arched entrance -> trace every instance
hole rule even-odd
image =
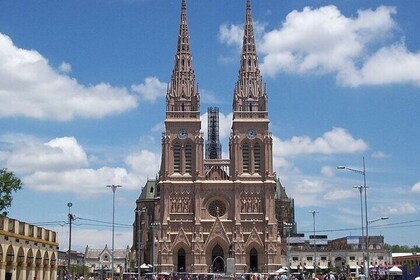
[[[257,272],[258,270],[258,253],[256,249],[254,248],[253,247],[250,251],[249,259],[250,269],[251,272]]]
[[[218,243],[213,249],[212,252],[212,271],[215,272],[223,272],[224,270],[225,265],[224,256],[224,252],[222,248]]]
[[[185,250],[182,248],[178,250],[178,260],[177,271],[180,272],[185,272],[186,262],[186,257]]]

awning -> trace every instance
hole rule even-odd
[[[287,268],[281,268],[275,271],[277,273],[286,273],[288,271]]]
[[[314,266],[307,265],[309,266],[305,266],[305,269],[312,270],[314,269]]]
[[[388,270],[390,275],[402,275],[402,270],[396,266],[394,266]]]
[[[290,266],[290,269],[295,270],[297,270],[297,266]]]
[[[140,267],[141,269],[145,269],[152,268],[152,265],[147,264],[143,263]]]
[[[328,267],[326,266],[319,266],[319,268],[325,270],[323,269],[328,269]]]
[[[355,269],[359,268],[360,270],[360,266],[356,265],[350,265],[350,269]]]

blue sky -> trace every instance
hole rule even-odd
[[[15,195],[8,216],[57,230],[62,251],[68,248],[67,202],[73,202],[72,212],[78,217],[73,228],[72,248],[82,251],[87,244],[98,249],[111,244],[112,192],[105,185],[122,184],[116,195],[116,248],[131,245],[135,203],[146,178],[155,178],[160,162],[160,136],[163,129],[165,93],[173,66],[179,24],[180,0],[18,1],[0,1],[0,165],[14,171],[24,182],[24,188]],[[389,220],[370,225],[369,234],[383,234],[387,243],[419,245],[420,210],[419,117],[420,95],[420,19],[417,14],[420,7],[419,1],[255,1],[252,2],[260,66],[268,89],[270,126],[274,136],[274,161],[277,173],[288,194],[294,198],[299,232],[312,232],[312,210],[317,211],[316,229],[332,238],[360,234],[360,195],[353,186],[363,184],[363,178],[360,174],[335,169],[338,164],[361,170],[363,155],[366,160],[369,220],[388,215]],[[194,67],[202,99],[201,108],[204,132],[207,106],[219,106],[220,112],[223,152],[227,154],[233,91],[239,67],[240,48],[246,1],[218,0],[214,1],[188,1],[188,18]]]

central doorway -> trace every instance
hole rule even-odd
[[[185,251],[182,247],[178,252],[178,272],[185,272],[186,262],[186,256]]]
[[[224,252],[222,248],[218,243],[213,249],[212,252],[212,271],[215,272],[224,272],[224,268],[225,264],[224,259]]]
[[[258,270],[258,254],[256,249],[254,248],[252,248],[250,252],[250,262],[249,260],[250,266],[250,271],[253,272],[257,272]]]

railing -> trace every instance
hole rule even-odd
[[[200,119],[200,112],[198,111],[168,111],[166,112],[166,116],[167,120],[169,118],[177,119],[182,118],[191,118]]]
[[[234,114],[234,119],[267,119],[268,117],[268,112],[266,111],[235,111]]]

